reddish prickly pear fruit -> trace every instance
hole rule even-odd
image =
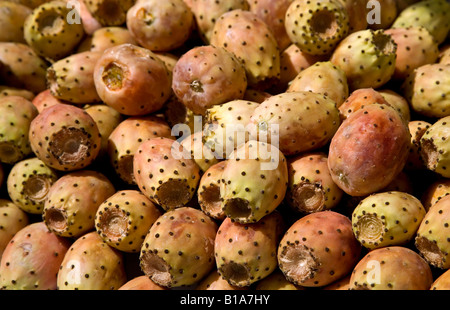
[[[433,36],[423,27],[409,27],[407,28],[396,28],[386,29],[384,33],[391,35],[392,38],[397,45],[395,66],[395,70],[392,78],[401,81],[408,77],[413,71],[415,69],[427,64],[435,63],[438,59],[439,55],[439,47]]]
[[[214,246],[215,258],[217,269],[223,278],[231,285],[241,287],[248,286],[266,277],[274,271],[277,267],[277,259],[276,255],[278,243],[284,231],[284,224],[283,219],[279,213],[275,211],[260,219],[257,223],[243,224],[237,223],[228,217],[224,219],[218,229]]]
[[[285,26],[288,35],[292,42],[299,46],[304,51],[312,55],[329,55],[337,45],[349,33],[349,16],[344,6],[337,0],[323,0],[319,1],[299,0],[295,0],[290,5],[286,12]]]
[[[280,51],[275,37],[267,24],[254,13],[240,9],[236,9],[225,13],[216,21],[211,38],[211,44],[218,47],[222,47],[234,54],[243,64],[246,70],[247,76],[247,83],[249,87],[262,90],[266,89],[279,79],[280,71]]]
[[[45,109],[34,118],[30,125],[29,136],[31,147],[36,156],[40,159],[48,166],[57,170],[64,171],[69,171],[78,170],[86,167],[94,161],[100,151],[101,145],[101,137],[97,125],[91,116],[83,109],[67,104],[57,104],[53,106]]]
[[[425,27],[430,32],[439,45],[444,42],[450,29],[449,15],[450,5],[446,0],[423,0],[425,1],[420,1],[409,6],[400,12],[391,27],[392,28],[423,27]]]
[[[420,140],[426,131],[430,128],[432,124],[422,120],[413,120],[408,123],[408,127],[411,135],[411,145],[410,152],[405,168],[410,171],[413,170],[421,170],[426,168],[420,154]]]
[[[318,149],[328,144],[340,125],[340,120],[339,111],[335,102],[331,99],[323,95],[307,91],[299,92],[288,92],[275,95],[267,99],[256,108],[250,119],[249,128],[250,137],[260,140],[266,138],[269,143],[278,138],[280,151],[287,156]]]
[[[118,26],[123,25],[126,21],[126,16],[127,12],[133,5],[135,1],[133,0],[90,0],[84,2],[88,10],[91,14],[101,25],[105,27],[110,26]]]
[[[35,53],[32,48],[25,44],[14,42],[0,42],[0,76],[7,86],[17,87],[29,90],[36,94],[46,89],[46,71],[48,67],[47,63]]]
[[[96,213],[95,220],[95,228],[98,233],[105,242],[112,247],[124,252],[139,252],[143,241],[153,223],[161,216],[161,211],[143,194],[139,191],[135,190],[121,190],[106,199],[99,207]]]
[[[214,253],[214,241],[218,227],[214,221],[200,210],[189,207],[183,207],[165,212],[151,227],[143,243],[140,254],[140,265],[143,272],[152,280],[159,285],[166,287],[178,287],[191,285],[198,282],[209,274],[213,269],[215,264]]]
[[[380,29],[389,29],[392,24],[397,17],[399,13],[397,5],[397,0],[377,0],[378,4],[377,9],[379,8],[379,16],[378,14],[379,20],[369,21],[368,27],[375,30]],[[368,9],[374,9],[373,5],[368,5]]]
[[[53,184],[48,193],[44,206],[42,216],[45,223],[51,231],[60,236],[67,237],[79,237],[89,231],[94,230],[95,224],[95,216],[99,207],[105,200],[116,192],[113,184],[102,174],[98,172],[89,170],[82,170],[69,173],[61,177]]]
[[[361,30],[365,30],[368,26],[368,18],[362,18],[363,16],[367,16],[367,0],[338,0],[344,7],[347,12],[348,16],[349,24],[349,29],[348,33],[350,34]]]
[[[173,70],[172,88],[175,94],[180,101],[196,114],[200,115],[204,115],[207,109],[213,106],[237,99],[242,99],[247,86],[247,79],[245,69],[241,62],[230,52],[223,48],[207,45],[192,48],[180,57]]]
[[[29,129],[33,120],[39,113],[31,101],[19,96],[8,96],[6,97],[0,98],[0,162],[8,164],[13,164],[32,154],[32,150],[29,139]]]
[[[148,116],[130,117],[120,122],[116,128],[111,133],[108,138],[107,153],[110,161],[117,174],[121,179],[129,184],[135,184],[135,180],[133,172],[133,160],[136,152],[141,143],[150,139],[160,137],[164,137],[169,139],[173,139],[171,135],[171,130],[168,124],[163,119],[149,114]]]
[[[60,266],[57,278],[57,286],[59,290],[117,290],[127,282],[127,276],[124,267],[124,261],[123,254],[119,251],[111,247],[103,241],[97,233],[93,231],[85,234],[74,241],[69,250],[66,254]]]
[[[218,159],[210,148],[204,143],[203,138],[204,134],[203,131],[198,131],[191,134],[187,137],[182,140],[180,144],[191,154],[191,158],[196,162],[200,169],[201,173],[205,172],[209,168],[213,165],[219,162],[220,159]]]
[[[288,172],[286,159],[283,153],[272,144],[251,140],[244,144],[240,145],[230,156],[222,173],[220,188],[220,195],[223,201],[222,208],[226,216],[237,222],[244,224],[257,222],[267,215],[274,211],[282,202],[286,194],[288,183]]]
[[[187,4],[182,0],[170,0],[166,1],[152,0],[138,1],[128,10],[126,22],[127,27],[136,41],[142,46],[152,51],[158,51],[160,52],[173,50],[181,46],[187,41],[191,34],[195,23],[194,16]]]
[[[114,108],[123,115],[138,116],[149,114],[161,109],[171,94],[171,76],[163,61],[158,58],[152,51],[132,44],[123,44],[106,49],[98,61],[94,69],[94,82],[99,96],[104,103]]]
[[[297,285],[308,287],[323,287],[342,278],[352,270],[358,261],[361,251],[361,246],[353,235],[351,222],[349,218],[339,213],[332,211],[323,211],[312,213],[300,218],[289,227],[279,244],[277,256],[278,258],[279,267],[289,281]]]
[[[450,269],[450,261],[449,257],[450,249],[448,239],[448,234],[450,218],[450,196],[445,196],[437,202],[428,210],[417,231],[415,242],[415,246],[423,257],[430,265],[443,269]]]
[[[220,184],[222,176],[223,171],[228,161],[224,160],[217,163],[208,168],[201,177],[197,193],[198,202],[203,212],[214,219],[219,220],[224,220],[226,216],[222,208],[221,198],[220,193]]]
[[[382,95],[385,100],[401,114],[406,122],[409,122],[411,119],[411,110],[408,101],[403,96],[396,92],[390,89],[378,89],[377,92]]]
[[[33,101],[36,95],[32,92],[28,90],[14,87],[6,86],[0,86],[0,97],[15,96],[19,96],[23,97],[28,100]],[[1,63],[0,66],[1,68]]]
[[[281,271],[282,270],[278,269],[278,268],[269,275],[263,279],[259,280],[254,286],[255,290],[305,290],[303,286],[296,285],[289,281]]]
[[[248,287],[241,287],[230,285],[230,283],[220,275],[220,274],[215,268],[214,270],[210,272],[207,276],[198,283],[195,288],[197,290],[247,290],[250,288]]]
[[[435,279],[431,286],[430,290],[450,290],[450,270],[448,270],[444,272],[439,276]]]
[[[32,9],[22,4],[8,1],[2,1],[0,4],[0,29],[2,29],[0,36],[0,42],[13,42],[26,43],[24,37],[23,26],[26,19],[32,12]]]
[[[402,86],[404,95],[409,102],[413,111],[420,115],[432,118],[441,118],[449,115],[450,111],[450,100],[447,98],[450,93],[450,65],[446,65],[437,63],[424,65],[414,70],[404,81]]]
[[[349,287],[350,290],[426,290],[430,289],[433,279],[431,268],[417,253],[407,247],[397,246],[385,247],[373,250],[366,254],[358,263],[353,270],[351,275]]]
[[[352,214],[352,221],[353,231],[357,239],[364,247],[372,250],[378,248],[390,246],[403,246],[413,239],[420,224],[425,215],[426,211],[420,200],[410,194],[402,192],[393,191],[391,192],[381,192],[373,194],[363,199],[354,210]]]
[[[18,162],[12,167],[8,175],[7,182],[7,189],[9,196],[14,203],[27,213],[38,214],[42,214],[44,207],[45,200],[51,187],[59,177],[55,170],[49,167],[37,157],[31,157]]]
[[[348,116],[341,125],[331,140],[328,156],[328,164],[334,182],[350,196],[365,196],[380,190],[387,186],[403,169],[408,158],[411,141],[411,136],[407,124],[396,110],[390,106],[375,103],[362,107]]]
[[[344,192],[334,182],[329,171],[328,164],[328,159],[325,153],[320,152],[318,153],[305,153],[288,159],[289,185],[287,192],[286,199],[287,204],[296,211],[302,213],[311,213],[325,210],[329,210],[337,206],[341,199]]]
[[[351,92],[360,88],[372,88],[376,89],[387,83],[391,78],[395,70],[395,64],[397,45],[390,35],[386,34],[383,30],[377,30],[367,29],[352,33],[343,39],[334,50],[331,56],[330,61],[345,72]]]
[[[446,178],[440,178],[431,184],[426,187],[422,195],[421,200],[424,207],[427,211],[435,204],[444,197],[450,194],[450,180]]]
[[[96,52],[103,52],[108,48],[127,43],[137,45],[137,43],[127,28],[119,26],[111,26],[109,27],[102,27],[94,31],[91,36],[85,38],[80,44],[77,50],[79,52],[89,51]]]
[[[144,275],[141,275],[129,280],[118,289],[119,290],[167,290],[167,288],[159,285],[155,283],[148,277]]]
[[[134,156],[133,163],[133,168],[135,181],[141,191],[155,203],[167,211],[168,210],[185,206],[193,197],[197,189],[200,178],[200,168],[191,157],[190,153],[185,149],[176,141],[162,137],[147,140],[141,143]]]
[[[16,233],[29,224],[30,220],[26,212],[24,211],[11,201],[7,199],[0,199],[0,210],[2,215],[0,219],[0,260],[2,256],[5,249],[10,241]]]
[[[51,94],[51,89],[47,89],[43,91],[38,93],[32,100],[33,105],[35,106],[39,113],[43,111],[46,108],[58,104],[67,103],[63,101],[58,99]]]
[[[54,62],[47,70],[47,82],[52,95],[56,98],[68,102],[76,104],[88,104],[100,102],[101,100],[97,93],[93,77],[94,69],[96,63],[102,54],[100,52],[96,52],[86,51],[88,52],[76,53]]]
[[[342,120],[344,120],[352,113],[360,109],[361,107],[376,103],[381,104],[389,105],[386,99],[377,91],[372,88],[362,88],[355,90],[350,94],[339,108],[340,115]]]
[[[71,16],[71,10],[66,1],[54,0],[45,3],[35,8],[25,21],[24,26],[24,37],[29,46],[40,56],[53,60],[60,59],[70,54],[82,40],[85,34],[82,23],[71,22],[68,16]]]
[[[37,222],[28,225],[18,231],[8,244],[2,256],[0,267],[0,287],[7,290],[53,290],[57,289],[57,275],[61,264],[70,246],[70,242],[66,239],[51,233],[43,222]]]
[[[335,101],[339,108],[349,95],[349,89],[346,76],[343,70],[334,65],[329,61],[325,61],[323,62],[318,62],[302,71],[292,80],[286,92],[308,91],[324,95]]]
[[[449,158],[450,150],[450,133],[449,128],[450,120],[450,116],[448,116],[440,119],[431,125],[422,136],[420,139],[420,155],[426,167],[439,175],[447,178],[450,177],[450,156]]]

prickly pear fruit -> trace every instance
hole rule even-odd
[[[189,207],[183,207],[165,212],[151,227],[143,243],[140,254],[140,266],[145,275],[149,276],[154,282],[165,287],[178,287],[190,285],[198,282],[210,273],[213,269],[215,264],[214,253],[214,242],[217,230],[217,224],[209,217],[200,210]]]
[[[2,31],[0,34],[0,42],[13,42],[26,43],[24,37],[23,26],[26,19],[32,12],[32,9],[26,6],[21,4],[8,1],[2,1],[0,4],[0,28]]]
[[[344,7],[347,12],[348,16],[349,24],[349,34],[355,32],[366,29],[368,26],[368,18],[362,18],[362,16],[367,16],[367,0],[338,0]]]
[[[203,116],[195,114],[189,109],[173,94],[172,94],[164,106],[162,112],[165,118],[169,125],[174,131],[174,136],[178,136],[177,127],[186,137],[192,134],[202,130],[203,126]]]
[[[406,164],[405,169],[410,171],[415,170],[421,170],[426,168],[420,154],[420,140],[426,131],[430,128],[432,124],[422,120],[413,120],[408,123],[408,127],[411,135],[411,142],[410,153]]]
[[[396,51],[397,47],[395,42],[390,35],[386,34],[383,30],[375,30],[367,29],[355,32],[347,36],[340,42],[331,55],[330,61],[345,72],[348,82],[351,91],[361,88],[378,88],[387,83],[391,78],[395,70],[395,65]]]
[[[45,108],[58,104],[65,103],[67,103],[63,101],[58,99],[52,95],[50,89],[47,89],[43,91],[38,93],[32,100],[33,106],[34,104],[40,114]]]
[[[450,290],[450,270],[448,270],[444,272],[439,276],[435,279],[431,286],[430,290]]]
[[[198,131],[191,134],[187,137],[182,140],[180,144],[191,154],[191,158],[196,162],[200,169],[201,173],[205,172],[209,168],[213,165],[219,162],[220,159],[216,156],[209,146],[205,145],[203,137],[204,137],[204,131]]]
[[[2,256],[5,249],[10,241],[16,233],[29,224],[30,220],[26,212],[24,211],[11,201],[7,199],[0,199],[0,210],[2,215],[0,219],[0,260]]]
[[[89,10],[86,4],[86,0],[75,1],[67,0],[67,7],[72,8],[72,15],[67,18],[71,18],[71,22],[80,22],[82,25],[85,32],[87,36],[90,36],[98,29],[102,28],[102,24],[95,18]],[[83,44],[82,42],[78,48]],[[84,42],[84,40],[81,41]]]
[[[312,213],[300,218],[289,227],[279,244],[277,256],[280,269],[289,281],[297,285],[308,287],[322,287],[330,284],[338,280],[348,274],[354,267],[358,261],[361,251],[361,246],[353,235],[351,222],[349,218],[339,213],[332,211],[322,211],[320,212]]]
[[[226,216],[237,222],[244,224],[257,222],[267,215],[274,211],[283,200],[287,191],[288,181],[288,172],[286,159],[283,153],[272,144],[251,140],[241,145],[231,155],[225,168],[222,173],[222,177],[220,185],[220,195],[223,200],[222,204],[222,208]],[[258,182],[253,183],[256,179]]]
[[[261,140],[265,139],[268,142],[273,144],[278,137],[280,151],[287,156],[318,149],[328,144],[340,125],[339,111],[335,102],[331,99],[320,94],[306,91],[299,92],[287,92],[272,96],[258,106],[251,117],[248,128],[251,138]]]
[[[3,86],[5,85],[1,86],[0,87],[0,97],[15,96],[19,96],[23,97],[28,100],[33,101],[36,95],[32,92],[28,90],[9,86]],[[1,63],[0,66],[1,68]]]
[[[445,64],[450,65],[450,44],[446,44],[448,45],[444,45],[440,50],[439,61],[440,64]]]
[[[450,269],[450,261],[449,257],[450,249],[448,239],[448,235],[450,215],[450,196],[445,196],[433,205],[427,212],[419,226],[415,240],[415,246],[423,257],[430,265],[443,269]]]
[[[241,287],[230,285],[226,279],[224,279],[216,269],[213,269],[209,274],[196,285],[195,289],[198,290],[247,290],[250,288],[246,287]]]
[[[7,290],[53,290],[57,289],[57,275],[61,264],[70,246],[70,242],[66,239],[51,233],[43,222],[37,222],[28,225],[18,231],[8,244],[4,252],[1,260],[0,269],[1,274],[0,279],[0,287]]]
[[[348,116],[341,125],[331,140],[328,156],[328,164],[334,182],[350,196],[365,196],[380,190],[388,185],[403,169],[408,158],[411,141],[411,137],[408,126],[398,112],[393,108],[389,106],[375,103],[362,107]]]
[[[42,216],[45,223],[51,231],[60,236],[67,237],[79,237],[89,231],[94,230],[95,222],[94,218],[99,207],[105,200],[116,192],[113,184],[102,174],[98,172],[89,170],[82,170],[69,173],[61,177],[54,183],[50,189],[45,202]]]
[[[175,94],[180,101],[196,114],[200,115],[204,115],[207,109],[213,106],[237,99],[242,99],[247,86],[247,79],[245,69],[243,65],[232,53],[221,47],[216,47],[212,45],[193,47],[180,57],[173,70],[172,88]]]
[[[135,181],[141,191],[153,202],[160,206],[166,211],[172,209],[185,206],[193,197],[197,189],[200,178],[200,170],[188,151],[181,146],[177,141],[162,137],[147,140],[141,143],[134,156],[133,163],[133,168]]]
[[[390,89],[378,89],[377,92],[382,95],[385,100],[400,113],[406,122],[409,122],[411,119],[411,110],[408,101],[400,94]]]
[[[222,208],[220,192],[220,184],[222,176],[223,171],[228,161],[224,160],[217,163],[208,168],[201,177],[197,193],[198,202],[203,212],[214,219],[219,220],[224,220],[226,216]]]
[[[293,284],[293,283],[286,279],[285,275],[281,272],[278,268],[266,277],[258,281],[254,286],[255,290],[305,290],[305,288],[301,286]]]
[[[107,49],[98,60],[94,69],[94,82],[99,96],[104,103],[114,108],[122,114],[131,116],[146,115],[161,109],[163,105],[168,99],[171,93],[171,76],[163,61],[158,58],[152,51],[132,44],[122,44]]]
[[[88,1],[84,1],[88,10],[92,15],[101,25],[105,27],[110,26],[118,26],[123,25],[126,21],[126,16],[127,12],[133,5],[135,1],[133,0],[90,0]]]
[[[309,213],[332,209],[339,203],[344,193],[334,182],[329,171],[328,164],[328,159],[325,153],[320,152],[316,153],[305,153],[288,159],[289,185],[286,196],[286,203],[294,210],[301,213]]]
[[[29,136],[31,147],[36,156],[40,159],[48,166],[57,170],[64,171],[69,171],[78,170],[86,167],[94,161],[98,154],[101,147],[101,137],[97,125],[91,116],[83,109],[67,104],[57,104],[53,106],[45,109],[34,118],[30,125]]]
[[[6,97],[0,98],[0,161],[7,164],[13,164],[23,159],[32,153],[32,149],[30,145],[29,136],[29,129],[33,120],[39,113],[31,101],[19,96],[8,96]]]
[[[266,89],[279,79],[280,71],[280,52],[275,38],[268,25],[253,12],[236,9],[225,13],[216,21],[211,38],[211,44],[218,47],[222,47],[231,52],[242,62],[246,70],[248,86],[257,89]]]
[[[111,247],[103,241],[94,230],[76,239],[65,256],[60,266],[57,279],[57,285],[59,290],[117,290],[126,283],[127,279],[124,264],[123,254],[119,251]]]
[[[424,207],[427,211],[435,204],[444,197],[450,194],[450,179],[444,178],[440,178],[429,185],[425,188],[421,198],[421,201]]]
[[[109,27],[102,27],[94,31],[91,36],[85,38],[80,44],[77,50],[79,52],[89,51],[96,52],[103,52],[108,48],[127,43],[137,45],[137,43],[127,28],[119,26],[111,26]]]
[[[386,99],[377,91],[372,88],[361,88],[351,92],[350,94],[339,108],[340,115],[342,120],[344,120],[352,113],[358,110],[362,107],[371,104],[375,103],[389,105]]]
[[[390,246],[403,246],[413,239],[420,224],[425,215],[426,211],[420,200],[410,194],[402,192],[393,191],[391,192],[381,192],[373,194],[363,199],[354,210],[352,214],[352,221],[353,231],[358,241],[365,247],[372,250],[378,248]]]
[[[153,223],[161,216],[161,211],[143,194],[139,191],[135,190],[121,190],[106,199],[99,207],[96,213],[95,220],[95,228],[98,233],[105,242],[112,247],[124,252],[139,252],[143,241]]]
[[[45,200],[51,187],[59,177],[55,170],[49,167],[37,157],[31,157],[18,162],[12,167],[8,175],[7,182],[7,189],[9,196],[14,203],[27,213],[38,214],[42,214],[44,207]]]
[[[128,10],[126,22],[127,27],[136,41],[142,46],[152,51],[171,51],[183,45],[191,35],[195,21],[193,13],[183,0],[170,0],[166,1],[152,0],[138,1]]]
[[[314,55],[325,55],[330,54],[337,45],[349,33],[349,17],[347,12],[343,5],[337,0],[324,0],[320,1],[298,0],[294,0],[290,5],[286,13],[285,25],[287,33],[292,42],[299,46],[304,52]]]
[[[450,177],[450,156],[449,158],[450,150],[450,116],[448,116],[440,119],[430,126],[420,139],[420,155],[425,165],[429,170],[433,171],[442,176],[447,178]]]
[[[45,3],[35,8],[25,21],[24,26],[24,37],[29,46],[40,56],[53,60],[60,59],[70,54],[82,40],[85,34],[84,29],[81,23],[70,22],[68,17],[71,11],[66,2],[59,0],[53,0]]]
[[[397,246],[392,246],[372,250],[363,257],[354,268],[351,275],[349,289],[352,290],[428,290],[433,282],[432,272],[430,266],[415,252],[407,247]]]
[[[155,283],[148,277],[144,275],[141,275],[129,280],[118,289],[119,290],[167,290],[167,288],[159,285]]]

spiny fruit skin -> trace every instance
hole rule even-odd
[[[94,69],[94,82],[99,96],[104,103],[114,108],[122,114],[130,116],[139,116],[149,114],[161,109],[171,94],[171,74],[167,69],[163,61],[156,56],[153,52],[145,48],[127,43],[109,48],[105,50],[97,62]]]
[[[322,211],[320,212],[312,213],[300,218],[289,227],[279,244],[277,255],[279,267],[288,280],[294,284],[306,287],[323,287],[336,281],[348,274],[354,267],[358,261],[361,251],[361,246],[354,236],[352,231],[351,222],[349,218],[339,213],[332,211]]]
[[[411,135],[411,142],[410,153],[406,164],[405,169],[409,171],[415,171],[419,170],[426,169],[423,161],[421,157],[420,144],[420,139],[431,126],[432,124],[426,121],[420,120],[413,120],[408,123],[408,127]]]
[[[420,154],[426,168],[437,173],[437,174],[447,178],[450,177],[450,156],[450,116],[446,116],[438,120],[430,126],[420,139]]]
[[[164,119],[151,115],[145,116],[137,116],[127,118],[120,122],[116,128],[111,133],[108,138],[107,145],[107,155],[116,173],[121,179],[129,184],[136,184],[133,169],[133,160],[136,152],[141,143],[150,139],[160,137],[164,137],[170,139],[174,139],[171,135],[171,129]]]
[[[198,282],[206,276],[213,270],[215,262],[214,255],[214,242],[218,226],[214,221],[200,210],[189,207],[183,207],[165,212],[151,227],[143,243],[140,254],[140,266],[145,275],[149,276],[151,280],[160,285],[166,287],[180,287],[194,284]]]
[[[229,157],[227,165],[222,173],[222,177],[220,185],[220,195],[223,200],[222,205],[222,209],[226,215],[234,221],[244,224],[257,222],[267,215],[274,211],[282,202],[287,191],[288,177],[287,163],[284,155],[278,148],[268,143],[251,140],[241,145]]]
[[[246,70],[248,86],[257,89],[266,89],[279,79],[280,73],[280,52],[278,45],[274,36],[268,25],[253,12],[236,9],[225,13],[216,21],[211,38],[211,44],[218,47],[222,47],[234,54],[243,64]]]
[[[209,146],[204,143],[204,133],[202,130],[192,133],[181,141],[180,144],[191,154],[191,158],[196,162],[200,169],[201,173],[203,173],[213,165],[217,163],[221,160],[211,149]]]
[[[230,285],[227,280],[223,278],[220,274],[217,269],[214,268],[209,274],[205,277],[196,285],[195,290],[249,290],[249,287],[241,287]]]
[[[76,239],[72,244],[59,267],[57,279],[57,284],[58,290],[116,290],[126,283],[127,277],[124,267],[124,259],[122,253],[106,244],[94,230],[85,234]]]
[[[275,211],[264,217],[256,223],[246,224],[240,224],[233,221],[228,217],[224,219],[218,229],[214,244],[215,260],[217,269],[220,274],[231,285],[241,287],[248,286],[270,275],[277,267],[277,259],[276,255],[278,243],[284,231],[284,222],[282,217],[279,213]]]
[[[88,170],[81,170],[66,174],[58,179],[49,190],[42,215],[43,220],[50,230],[56,234],[63,237],[72,237],[77,238],[95,228],[95,215],[100,205],[109,197],[113,195],[116,191],[113,184],[100,172]]]
[[[206,45],[192,48],[180,57],[173,69],[172,89],[179,100],[196,114],[203,115],[209,107],[237,99],[242,99],[247,86],[247,79],[245,69],[243,65],[232,53],[221,47],[217,47],[210,45]]]
[[[135,190],[121,190],[106,199],[99,207],[96,213],[95,220],[95,228],[97,232],[106,243],[112,247],[124,252],[139,252],[143,241],[153,223],[161,216],[161,210],[155,205],[143,194],[139,191]]]
[[[426,117],[437,118],[445,117],[450,115],[450,99],[448,98],[450,94],[450,65],[435,63],[434,63],[421,66],[415,69],[404,81],[402,88],[405,98],[409,101],[412,110],[421,115]]]
[[[347,36],[340,42],[331,55],[330,61],[344,71],[348,80],[348,83],[351,91],[361,88],[378,88],[387,83],[391,78],[395,70],[396,51],[397,47],[395,42],[390,35],[386,34],[383,30],[375,30],[367,29],[355,32]]]
[[[270,143],[277,138],[279,139],[279,149],[287,156],[298,154],[304,152],[316,150],[326,145],[331,139],[337,130],[341,123],[337,106],[333,100],[321,94],[305,91],[298,92],[287,92],[272,96],[258,106],[251,117],[250,122],[248,127],[251,138],[260,140],[267,139],[266,141]]]
[[[58,99],[75,104],[91,104],[100,102],[101,100],[97,93],[93,75],[96,63],[102,54],[100,52],[96,52],[86,51],[88,52],[76,53],[54,62],[47,70],[47,83],[52,95]]]
[[[331,175],[335,183],[348,194],[352,196],[364,196],[380,190],[388,185],[403,169],[409,154],[411,136],[407,125],[397,111],[389,106],[375,103],[365,106],[349,115],[347,119],[343,121],[330,143],[328,157],[328,163]]]
[[[32,122],[39,113],[31,101],[19,96],[8,96],[0,99],[0,161],[7,164],[13,164],[32,154],[32,150],[29,139],[29,130]]]
[[[430,266],[414,251],[406,247],[398,246],[391,246],[372,250],[361,259],[352,271],[349,286],[349,290],[428,290],[433,282],[433,278]]]
[[[322,152],[309,153],[307,152],[288,159],[289,185],[287,192],[286,199],[287,204],[296,211],[304,214],[309,213],[332,209],[338,205],[344,193],[334,182],[329,171],[327,154]]]
[[[92,163],[100,152],[101,144],[101,137],[97,126],[94,120],[85,110],[69,104],[57,104],[53,106],[45,109],[34,118],[30,125],[29,134],[29,138],[32,150],[37,157],[43,161],[46,165],[59,171],[71,171],[83,169]]]
[[[419,199],[412,195],[404,192],[393,191],[391,192],[381,192],[373,194],[363,199],[354,210],[352,214],[352,225],[355,236],[362,245],[367,248],[372,250],[378,248],[390,246],[401,246],[405,245],[414,238],[417,230],[426,213],[426,211]]]
[[[133,5],[135,1],[133,0],[89,0],[84,2],[88,10],[97,21],[103,26],[118,26],[123,25],[126,21],[126,16],[127,12]]]
[[[219,220],[224,220],[226,216],[222,208],[220,192],[220,183],[222,178],[222,174],[228,161],[224,160],[218,162],[207,169],[202,175],[199,184],[197,192],[197,196],[198,202],[202,211],[206,214],[214,219]]]
[[[181,207],[187,204],[194,196],[200,180],[200,168],[191,157],[190,153],[180,145],[177,141],[162,137],[149,139],[141,143],[134,156],[133,163],[133,168],[135,181],[140,190],[153,202],[162,207],[165,211]]]
[[[436,203],[444,197],[450,194],[450,179],[446,178],[439,178],[425,188],[423,193],[421,197],[421,201],[423,205],[427,211]]]
[[[8,199],[0,199],[0,209],[1,213],[0,220],[0,260],[2,256],[5,249],[10,241],[16,233],[29,224],[30,221],[27,213],[20,208],[14,203]]]
[[[67,2],[59,0],[54,0],[43,4],[34,9],[32,13],[26,19],[24,25],[24,36],[27,43],[38,55],[53,60],[60,59],[70,54],[82,40],[85,34],[84,29],[81,23],[69,23],[68,17],[70,14],[71,9],[67,7]],[[53,21],[49,25],[48,21]]]
[[[0,35],[0,42],[15,42],[26,43],[24,37],[23,26],[26,19],[32,12],[32,9],[22,4],[8,1],[2,1],[0,4],[0,27],[2,31]]]
[[[435,279],[431,286],[430,290],[450,290],[450,271],[448,270],[444,272],[441,275]]]
[[[333,64],[329,61],[319,61],[299,73],[290,83],[289,87],[287,88],[287,92],[300,91],[308,91],[324,95],[336,102],[337,107],[340,107],[349,95],[349,88],[346,76],[343,70]]]
[[[70,241],[51,233],[43,222],[36,222],[26,226],[16,233],[7,246],[1,259],[0,270],[1,274],[0,279],[0,285],[3,289],[10,290],[53,290],[57,289],[57,275],[61,264],[70,246]]]
[[[425,27],[434,37],[438,44],[441,44],[445,40],[450,29],[449,15],[450,9],[450,4],[445,0],[423,0],[425,1],[420,1],[409,6],[402,11],[400,13],[390,28],[424,27]]]
[[[84,39],[80,44],[77,50],[79,52],[89,51],[96,52],[103,52],[108,48],[127,43],[137,45],[136,41],[133,37],[130,32],[126,27],[118,26],[108,26],[106,27],[102,27],[96,30],[89,36]]]
[[[389,105],[386,99],[377,91],[372,88],[361,88],[351,92],[350,94],[339,108],[340,115],[342,120],[344,120],[352,113],[360,109],[361,107],[376,103],[380,104]]]
[[[296,285],[289,281],[281,271],[278,267],[271,274],[257,282],[254,287],[255,290],[305,290],[303,286]]]
[[[59,177],[55,170],[49,167],[37,157],[31,157],[18,162],[11,168],[7,178],[7,189],[9,196],[14,203],[27,213],[38,214],[42,214],[44,207],[45,200],[51,187]]]
[[[118,289],[119,290],[167,290],[167,288],[159,285],[155,283],[148,277],[144,275],[143,275],[135,277],[129,280]]]
[[[294,0],[290,5],[286,12],[285,26],[288,35],[292,42],[299,46],[303,50],[307,53],[314,55],[326,55],[331,53],[336,46],[349,32],[349,17],[347,12],[342,3],[337,0],[324,0],[320,1],[298,0]]]
[[[427,212],[418,229],[415,240],[415,246],[426,261],[431,265],[437,268],[444,269],[450,269],[450,260],[449,258],[450,248],[448,244],[448,236],[450,216],[450,196],[445,196],[433,205]]]
[[[127,11],[127,17],[126,21],[127,27],[136,41],[142,46],[150,50],[160,52],[173,50],[184,44],[192,33],[195,21],[193,13],[183,0],[170,0],[166,1],[152,0],[138,1]]]

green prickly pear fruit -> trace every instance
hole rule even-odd
[[[117,290],[127,282],[127,276],[124,267],[124,259],[122,253],[106,244],[94,230],[85,234],[76,239],[71,246],[60,266],[57,278],[57,284],[58,290]]]
[[[198,283],[195,288],[197,290],[249,290],[249,287],[241,287],[230,285],[227,280],[223,278],[217,270],[217,269],[212,270],[207,276]]]
[[[49,167],[37,157],[31,157],[18,162],[12,167],[8,175],[7,182],[7,189],[9,196],[14,203],[27,213],[38,214],[42,214],[44,208],[44,204],[51,187],[59,177],[55,170]]]
[[[91,51],[94,52],[103,52],[108,48],[127,43],[137,45],[137,43],[127,28],[120,26],[110,26],[108,27],[102,27],[96,30],[89,36],[84,39],[80,44],[77,50],[79,52]]]
[[[57,275],[62,261],[67,253],[70,246],[70,241],[51,233],[43,222],[36,222],[26,226],[17,232],[8,244],[2,256],[0,266],[0,288],[8,290],[57,290]]]
[[[214,252],[214,242],[218,226],[214,221],[200,210],[189,207],[183,207],[165,212],[151,227],[143,243],[140,254],[140,266],[145,275],[159,285],[172,288],[186,286],[197,283],[209,274],[213,269],[215,265]]]
[[[8,244],[15,234],[30,223],[30,220],[26,212],[20,208],[9,199],[0,199],[0,210],[2,215],[0,218],[0,227],[2,227],[0,234],[0,260],[2,256],[4,251]]]
[[[0,34],[0,42],[13,42],[26,43],[24,37],[23,26],[26,19],[32,12],[32,9],[26,6],[21,4],[8,1],[0,1],[0,28],[2,31]]]
[[[136,0],[90,0],[84,2],[88,10],[91,14],[103,27],[114,26],[119,26],[123,25],[126,21],[126,16],[127,12],[134,4]]]
[[[224,220],[226,216],[222,208],[221,198],[220,193],[220,183],[222,178],[222,174],[228,161],[224,160],[216,163],[210,167],[205,171],[201,177],[198,188],[197,193],[198,202],[202,211],[206,214],[214,219],[219,220]]]
[[[342,214],[332,211],[322,211],[309,214],[295,221],[288,229],[279,244],[277,255],[279,267],[288,280],[294,284],[306,287],[323,287],[336,281],[347,275],[354,267],[360,258],[361,246],[354,236],[350,219]]]

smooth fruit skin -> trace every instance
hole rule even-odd
[[[0,218],[0,259],[1,259],[3,253],[8,244],[15,234],[30,223],[27,213],[20,208],[14,203],[8,199],[0,199],[0,210],[2,215]]]

